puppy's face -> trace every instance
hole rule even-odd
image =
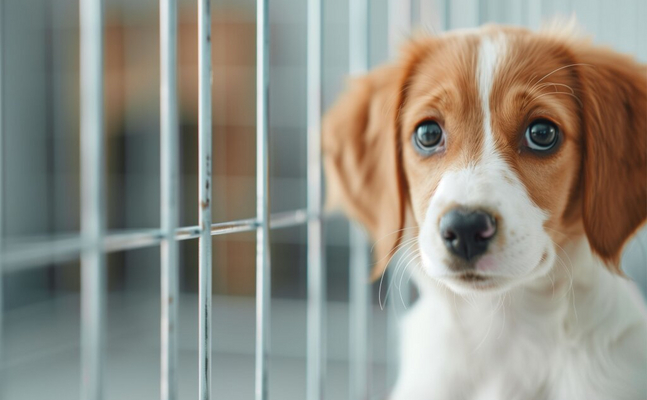
[[[547,272],[555,260],[554,232],[568,231],[571,222],[567,213],[570,195],[576,188],[581,162],[580,149],[579,99],[575,93],[580,88],[568,54],[559,44],[544,43],[531,35],[495,31],[477,35],[452,35],[437,44],[436,48],[420,61],[409,77],[400,117],[400,136],[403,166],[410,194],[411,208],[420,228],[418,243],[424,269],[429,276],[439,279],[457,291],[505,287]]]
[[[332,110],[323,130],[329,188],[352,215],[364,222],[382,244],[381,259],[398,244],[405,213],[411,214],[418,229],[417,243],[424,272],[458,292],[503,290],[546,274],[555,265],[556,253],[566,240],[586,234],[594,251],[615,266],[623,244],[645,218],[646,190],[645,168],[646,70],[626,57],[553,34],[538,34],[510,28],[487,27],[477,31],[418,40],[409,44],[399,65],[373,73],[362,96],[348,97],[341,101],[353,102],[360,112],[353,111],[351,103]],[[352,127],[348,118],[357,119]]]

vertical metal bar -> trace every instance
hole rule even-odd
[[[361,227],[353,223],[350,229],[350,273],[350,337],[349,341],[350,355],[350,369],[349,384],[351,400],[361,400],[370,398],[370,350],[372,341],[369,327],[372,308],[371,303],[369,278],[370,274],[370,257],[367,236]]]
[[[448,15],[449,19],[449,23],[452,28],[472,28],[478,25],[480,8],[477,0],[450,0],[450,11]],[[453,12],[455,8],[456,12]]]
[[[489,12],[488,14],[487,4],[486,4],[481,0],[477,0],[478,13],[477,18],[477,26],[479,26],[485,22],[488,17]]]
[[[174,400],[178,398],[177,375],[177,321],[179,294],[178,271],[178,245],[175,239],[175,233],[178,223],[178,187],[179,183],[178,164],[179,133],[177,95],[177,7],[176,0],[160,0],[160,149],[161,229],[163,237],[160,248],[161,256],[161,365],[160,391],[162,400]]]
[[[349,0],[349,70],[352,76],[367,73],[369,66],[369,26],[368,22],[369,14],[369,5],[368,0]]]
[[[518,1],[512,2],[507,8],[506,6],[507,13],[512,23],[519,25],[523,25],[525,20],[524,15],[524,4],[525,0]],[[503,11],[503,6],[499,9]]]
[[[389,54],[390,58],[394,58],[397,54],[400,45],[407,37],[411,29],[412,7],[411,0],[388,0],[388,36]]]
[[[199,216],[200,226],[199,249],[199,400],[207,400],[211,399],[211,347],[212,325],[211,319],[212,297],[212,241],[210,227],[212,222],[211,203],[212,177],[212,126],[211,75],[212,71],[211,56],[211,23],[210,0],[199,0],[198,7],[199,91],[199,193]]]
[[[270,206],[269,195],[269,50],[270,40],[268,0],[257,0],[257,36],[256,40],[257,60],[256,70],[257,74],[257,86],[256,91],[257,123],[256,130],[257,150],[256,159],[257,169],[256,174],[257,182],[257,217],[259,224],[256,232],[257,236],[256,249],[256,348],[255,371],[255,400],[267,400],[269,396],[268,361],[270,341],[270,324],[271,280],[269,215]]]
[[[526,4],[527,10],[526,16],[527,18],[526,24],[530,29],[537,30],[540,26],[542,18],[542,0],[527,0]]]
[[[444,29],[445,23],[444,19],[445,11],[445,7],[444,0],[420,0],[419,7],[419,16],[418,20],[422,27],[427,28],[429,32],[438,35]]]
[[[4,158],[4,90],[4,67],[3,63],[4,57],[4,2],[0,2],[0,400],[4,399],[4,394],[3,344],[3,313],[4,309],[3,302],[3,247],[4,225]]]
[[[443,0],[444,8],[444,16],[443,14],[444,21],[444,25],[443,27],[444,31],[448,31],[453,28],[452,27],[452,20],[451,22],[452,14],[452,0]]]
[[[370,394],[369,365],[370,361],[369,352],[371,342],[369,329],[371,310],[371,303],[369,278],[370,274],[370,262],[368,246],[368,239],[362,228],[354,223],[350,223],[350,275],[349,350],[349,399],[354,400],[368,399]],[[369,0],[350,0],[349,5],[349,71],[351,75],[359,75],[367,72],[369,67]]]
[[[420,0],[409,0],[409,19],[411,26],[413,26],[419,24],[420,10]]]
[[[307,400],[319,400],[324,398],[324,384],[326,372],[326,338],[325,329],[326,301],[326,284],[322,221],[321,217],[322,205],[321,132],[322,64],[322,0],[309,0],[307,14],[307,127],[308,131],[307,152],[307,206],[309,218],[307,225],[308,234],[307,251],[307,288],[308,292],[307,327]]]
[[[103,4],[102,0],[80,0],[80,120],[81,136],[80,140],[81,180],[81,231],[83,239],[89,246],[81,255],[81,369],[82,376],[81,387],[81,398],[85,400],[98,400],[102,398],[102,389],[104,309],[106,287],[105,282],[105,260],[102,251],[102,238],[104,231],[104,193],[103,110],[103,41],[102,22]]]

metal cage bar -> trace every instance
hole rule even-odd
[[[4,244],[3,240],[4,230],[4,158],[4,79],[4,36],[4,2],[0,2],[0,400],[4,399],[4,388],[3,347],[3,321],[4,317],[3,312],[4,301],[3,288],[4,258]]]
[[[542,15],[542,0],[528,0],[526,3],[526,16],[525,25],[536,31],[540,27],[541,23]]]
[[[370,366],[371,361],[370,352],[372,342],[370,328],[372,307],[369,277],[370,273],[370,259],[368,238],[362,227],[351,222],[350,231],[350,279],[349,342],[349,387],[351,400],[361,400],[370,398],[371,371]]]
[[[400,45],[410,32],[413,15],[412,0],[388,0],[387,4],[388,10],[388,52],[390,58],[394,58],[397,54]]]
[[[269,196],[269,43],[269,5],[268,0],[257,0],[256,74],[257,72],[256,102],[257,121],[256,126],[256,156],[257,160],[256,177],[256,192],[257,217],[258,225],[256,231],[256,347],[255,372],[255,400],[267,400],[269,396],[268,362],[270,341],[271,265],[270,261],[269,212],[270,207]]]
[[[369,329],[371,310],[371,303],[369,278],[370,274],[370,260],[368,248],[368,239],[362,227],[352,222],[349,226],[350,246],[350,257],[349,264],[350,270],[349,297],[350,303],[349,322],[349,395],[351,400],[369,399],[370,394],[369,355],[371,342]],[[358,75],[366,73],[369,68],[369,0],[349,0],[349,71],[351,75]]]
[[[160,386],[161,400],[174,400],[178,398],[177,375],[178,341],[177,322],[179,295],[178,244],[174,237],[178,222],[178,192],[179,182],[178,161],[179,135],[177,89],[177,7],[176,0],[160,0],[160,177],[161,243],[160,247],[161,277],[160,360]]]
[[[199,163],[199,217],[200,225],[199,248],[199,373],[199,399],[204,400],[209,400],[211,396],[211,354],[212,318],[211,314],[212,304],[212,242],[210,229],[212,218],[211,208],[212,172],[212,142],[211,59],[211,23],[210,0],[199,0],[198,5],[199,93],[199,137],[198,141]]]
[[[103,107],[103,0],[80,0],[80,76],[81,180],[81,230],[82,238],[88,245],[81,254],[81,388],[81,398],[85,400],[98,400],[102,398],[102,388],[104,313],[104,307],[106,291],[105,278],[105,256],[102,250],[102,245],[104,226],[104,196]]]
[[[325,259],[321,213],[322,207],[321,131],[322,63],[322,0],[309,0],[307,4],[307,141],[307,205],[309,217],[307,225],[307,362],[307,400],[319,400],[324,398],[324,384],[326,373],[326,341],[325,326],[326,304],[326,290]]]
[[[65,261],[77,258],[80,252],[89,247],[82,243],[78,235],[61,235],[61,236],[7,246],[3,256],[3,267],[5,272],[9,273],[32,267],[37,268],[39,264]],[[103,251],[107,253],[149,247],[161,243],[163,236],[162,231],[157,229],[143,229],[137,230],[119,231],[104,235],[103,242]],[[256,218],[238,220],[211,224],[211,235],[214,236],[253,231],[260,225]],[[304,224],[307,220],[307,212],[304,208],[296,210],[271,214],[271,229],[287,228]],[[186,226],[175,229],[175,241],[194,239],[201,236],[200,226]]]
[[[307,224],[308,234],[308,400],[322,399],[325,376],[325,310],[326,302],[325,253],[322,218],[321,120],[322,72],[322,0],[308,0],[308,96],[308,209],[269,215],[269,17],[267,0],[257,0],[257,214],[255,218],[212,224],[211,219],[212,155],[211,76],[211,16],[209,0],[198,0],[199,98],[199,226],[178,227],[178,158],[176,152],[178,142],[177,65],[177,0],[160,0],[160,22],[161,228],[106,233],[104,217],[103,101],[103,64],[102,0],[80,0],[81,46],[81,166],[82,222],[81,234],[55,238],[1,249],[2,272],[9,272],[37,264],[82,256],[82,399],[102,399],[102,351],[105,292],[105,253],[161,244],[161,395],[164,400],[177,398],[177,353],[178,241],[199,237],[199,397],[204,400],[211,398],[211,361],[212,249],[211,236],[257,230],[256,400],[268,400],[268,369],[270,302],[270,229]],[[354,268],[352,275],[352,310],[354,318],[351,324],[353,342],[351,380],[357,382],[351,390],[355,399],[368,396],[368,345],[366,341],[370,310],[367,241],[357,227],[352,235],[353,263],[366,268]],[[351,28],[351,73],[365,71],[368,67],[368,0],[351,0],[351,19],[360,21]],[[2,119],[0,102],[0,129]],[[364,338],[362,346],[356,345]]]

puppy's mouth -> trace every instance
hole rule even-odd
[[[466,272],[456,275],[456,279],[466,282],[482,282],[490,280],[491,278],[475,272]]]
[[[479,270],[471,269],[444,276],[442,280],[451,288],[460,292],[472,292],[476,291],[483,292],[500,292],[509,288],[512,283],[520,281],[520,277],[506,276],[480,272]],[[535,267],[531,270],[533,271],[545,265],[549,258],[549,252],[546,250]]]
[[[483,290],[494,289],[498,287],[500,282],[498,282],[497,277],[489,276],[473,271],[466,271],[449,276],[447,284],[455,288],[461,288],[471,290]]]

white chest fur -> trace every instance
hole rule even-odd
[[[578,400],[647,399],[647,319],[642,301],[631,282],[611,274],[592,257],[586,244],[581,243],[568,249],[570,265],[556,265],[550,275],[539,279],[530,285],[514,289],[503,295],[480,295],[463,298],[421,276],[415,277],[422,296],[401,322],[401,371],[390,400]]]

